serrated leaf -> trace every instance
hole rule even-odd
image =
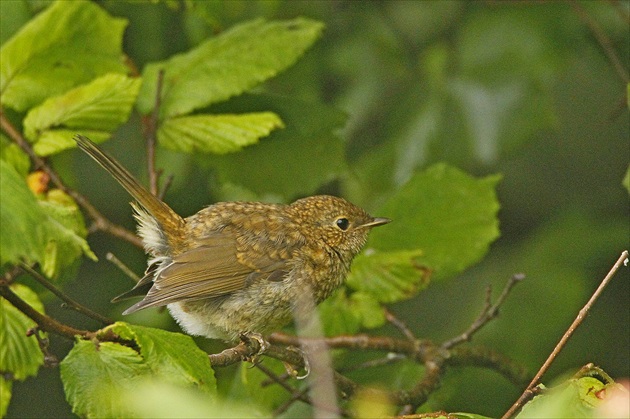
[[[313,43],[319,36],[323,27],[321,23],[308,19],[298,18],[293,20],[268,22],[256,20],[239,25],[203,43],[187,53],[176,55],[167,61],[147,65],[143,74],[143,83],[138,100],[138,108],[142,114],[148,114],[153,108],[155,101],[158,72],[164,70],[164,76],[160,112],[160,120],[189,113],[194,110],[222,101],[239,94],[274,76],[294,63]]]
[[[2,133],[0,133],[0,159],[6,162],[16,170],[20,176],[26,176],[30,167],[30,161],[28,156],[20,149],[18,145],[12,142]]]
[[[270,194],[288,199],[311,194],[320,186],[342,174],[346,168],[344,156],[344,141],[335,134],[345,123],[346,117],[344,113],[326,105],[277,96],[257,95],[243,95],[215,108],[218,112],[271,111],[279,115],[286,126],[285,129],[272,132],[268,138],[237,153],[221,156],[204,156],[202,163],[213,167],[218,171],[220,181],[242,186],[260,196]]]
[[[0,297],[0,371],[4,373],[11,373],[13,380],[23,380],[30,376],[36,375],[44,360],[37,341],[34,337],[29,337],[25,334],[29,329],[35,327],[36,323],[21,312],[5,299]],[[12,291],[40,313],[44,313],[44,307],[36,293],[24,285],[15,284],[10,287]]]
[[[385,315],[382,307],[377,299],[371,294],[363,292],[355,292],[350,295],[350,306],[354,308],[355,312],[360,316],[362,326],[369,329],[379,327],[385,324]]]
[[[39,202],[27,187],[24,179],[19,176],[11,166],[0,159],[0,188],[3,192],[0,196],[0,222],[2,226],[0,230],[0,264],[15,263],[22,261],[41,263],[45,276],[54,277],[62,267],[70,265],[82,252],[92,259],[96,258],[83,237],[68,227],[68,217],[72,217],[77,223],[78,217],[82,217],[76,207],[72,208],[61,206],[57,203],[45,203]]]
[[[240,150],[246,146],[257,143],[260,138],[268,135],[273,130],[284,126],[281,119],[275,114],[271,112],[261,112],[259,113],[239,114],[199,115],[180,117],[167,119],[160,127],[158,131],[158,139],[161,145],[179,151],[189,152],[197,151],[224,154]]]
[[[60,365],[60,372],[67,401],[71,406],[74,413],[82,417],[126,417],[129,413],[120,402],[121,397],[128,392],[132,392],[136,384],[150,373],[150,369],[138,352],[129,347],[110,342],[97,342],[78,340],[72,349]]]
[[[69,149],[76,146],[76,142],[72,139],[77,133],[77,129],[60,129],[52,128],[41,133],[33,147],[34,151],[41,156],[46,156],[54,154],[62,150]],[[110,132],[97,131],[82,129],[80,134],[87,136],[96,143],[100,143],[106,140],[111,136]]]
[[[422,256],[422,250],[408,250],[384,252],[369,250],[357,256],[353,262],[351,271],[346,281],[347,285],[351,288],[368,294],[378,301],[384,303],[391,303],[403,300],[413,296],[428,285],[429,271],[416,263],[416,259]]]
[[[158,329],[132,325],[122,322],[118,322],[108,328],[121,337],[127,339],[135,341],[145,362],[150,368],[153,374],[167,381],[183,385],[192,385],[207,393],[216,394],[216,381],[207,354],[198,348],[191,337],[183,334],[170,332]]]
[[[490,244],[499,236],[497,213],[499,209],[495,188],[500,178],[497,174],[477,179],[455,168],[442,164],[437,164],[417,174],[388,200],[378,212],[380,216],[386,216],[394,221],[385,228],[376,229],[371,233],[368,246],[384,251],[405,250],[419,250],[423,254],[415,259],[418,264],[432,270],[434,278],[441,278],[458,273],[480,260],[486,253]]]
[[[114,74],[110,73],[94,80],[89,83],[70,90],[61,95],[49,98],[45,102],[29,111],[24,120],[25,135],[31,142],[35,143],[35,151],[42,148],[37,146],[42,136],[46,145],[44,149],[48,154],[60,151],[74,144],[72,136],[60,141],[56,148],[50,146],[55,144],[46,134],[51,131],[55,135],[59,135],[60,127],[79,131],[99,132],[104,137],[127,120],[137,96],[141,81],[121,74]]]
[[[41,102],[48,97],[61,93],[77,85],[88,81],[100,75],[112,72],[125,73],[122,57],[122,35],[127,20],[111,17],[95,3],[81,0],[74,1],[58,1],[27,23],[24,27],[0,48],[0,100],[4,106],[20,111],[24,111]]]
[[[100,331],[105,334],[111,332],[126,340],[133,342],[134,348],[111,342],[87,342],[80,339],[61,364],[61,376],[68,401],[77,415],[91,417],[115,417],[128,416],[134,412],[133,407],[121,403],[121,399],[138,387],[148,385],[152,382],[164,382],[183,387],[194,387],[207,396],[216,394],[216,384],[207,354],[200,350],[189,336],[151,328],[130,325],[122,322],[118,322]]]

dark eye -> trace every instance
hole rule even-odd
[[[339,228],[344,231],[347,230],[350,224],[349,220],[345,218],[340,218],[336,220],[335,223],[337,226]]]

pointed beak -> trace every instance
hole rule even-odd
[[[392,221],[391,220],[387,218],[377,217],[371,221],[360,226],[363,227],[373,227],[383,225],[388,223]]]

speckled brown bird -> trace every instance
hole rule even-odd
[[[212,205],[187,218],[183,218],[136,181],[129,172],[86,137],[78,135],[74,139],[80,147],[112,175],[137,201],[132,204],[138,224],[138,232],[150,257],[145,275],[132,290],[118,297],[114,301],[129,297],[144,295],[143,299],[122,313],[127,314],[146,308],[166,305],[174,318],[187,333],[231,341],[246,333],[268,333],[291,322],[294,304],[305,290],[312,290],[315,303],[323,301],[342,283],[350,269],[351,262],[365,244],[371,228],[388,223],[389,219],[372,217],[362,209],[341,198],[323,195],[304,198],[287,205],[252,202],[223,202]]]

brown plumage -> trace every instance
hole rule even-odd
[[[130,173],[86,137],[78,135],[75,139],[79,147],[106,169],[138,202],[132,204],[138,224],[138,232],[150,257],[146,274],[135,287],[114,300],[140,295],[145,297],[122,314],[128,314],[144,308],[166,305],[175,319],[190,334],[232,340],[245,332],[267,333],[289,322],[301,293],[310,288],[316,303],[323,301],[342,283],[348,273],[352,259],[360,252],[372,227],[388,223],[388,219],[371,217],[366,212],[343,199],[331,196],[314,196],[301,199],[287,205],[252,202],[223,202],[212,205],[185,219],[176,214],[170,207],[137,182]]]

